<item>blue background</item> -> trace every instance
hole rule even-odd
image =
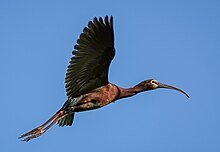
[[[0,0],[0,92],[1,108],[0,113],[1,117],[0,130],[0,152],[19,151],[27,152],[52,151],[66,151],[85,152],[89,151],[100,152],[124,151],[131,152],[159,152],[163,151],[172,152],[220,152],[220,97],[219,92],[220,80],[220,0],[189,0],[181,1],[169,0],[165,1],[161,0],[144,1],[92,0],[67,1],[50,0],[46,1],[10,0],[5,1]],[[111,82],[123,87],[130,87],[145,79],[154,78],[161,82],[180,87],[190,94],[190,99],[178,92],[164,89],[142,93],[134,97],[124,99],[100,109],[76,114],[74,126],[61,128],[55,126],[42,136],[27,143],[19,141],[17,137],[41,124],[57,111],[66,100],[64,81],[66,71],[73,47],[80,34],[89,21],[96,16],[104,16],[113,14],[114,18],[116,57],[111,65],[109,78]]]

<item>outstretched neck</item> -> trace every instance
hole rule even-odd
[[[137,85],[131,88],[121,88],[119,87],[120,94],[119,95],[119,99],[129,97],[136,95],[136,94],[141,92],[144,91],[145,91],[146,87],[145,87],[142,85]]]

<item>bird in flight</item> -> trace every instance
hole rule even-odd
[[[56,124],[60,126],[71,126],[73,123],[75,113],[78,112],[96,109],[107,105],[120,99],[132,96],[144,91],[153,90],[158,88],[162,88],[173,89],[181,92],[188,97],[190,96],[187,93],[180,89],[176,87],[161,83],[154,79],[149,79],[141,82],[133,87],[129,88],[123,88],[109,82],[108,77],[108,73],[110,64],[115,55],[114,40],[113,20],[113,16],[109,17],[107,16],[103,19],[102,17],[98,18],[95,17],[92,21],[89,22],[87,27],[84,28],[82,33],[77,41],[77,43],[74,47],[73,56],[70,61],[67,71],[65,80],[65,84],[67,95],[67,100],[61,108],[51,118],[41,125],[27,133],[23,134],[18,138],[23,138],[23,141],[28,141],[32,139],[40,136],[46,132],[49,128]]]

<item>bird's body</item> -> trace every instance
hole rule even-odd
[[[140,92],[147,88],[145,87],[140,85],[141,83],[131,88],[125,89],[126,88],[122,88],[114,84],[110,83],[107,84],[107,85],[100,87],[91,91],[87,94],[82,95],[74,99],[73,102],[69,101],[67,101],[67,105],[72,107],[74,108],[74,112],[78,112],[96,109],[105,106],[122,98],[129,97],[135,95]],[[74,104],[74,101],[78,101],[76,102]],[[66,106],[64,103],[64,107]]]
[[[120,92],[119,88],[115,85],[111,83],[108,84],[99,88],[93,90],[87,94],[82,95],[79,97],[80,99],[74,106],[74,110],[75,112],[79,112],[84,111],[91,110],[103,107],[104,106],[113,102],[119,98]]]
[[[61,109],[61,112],[66,111],[67,113],[71,113],[71,115],[74,115],[75,112],[79,112],[96,109],[103,107],[113,102],[117,101],[122,98],[129,97],[135,95],[140,92],[144,91],[146,88],[146,86],[142,85],[143,83],[143,82],[131,88],[126,88],[128,89],[123,88],[111,83],[109,83],[106,85],[93,90],[86,94],[80,95],[79,97],[68,100],[66,102]],[[60,126],[69,125],[69,126],[72,125],[73,120],[69,120],[68,121],[68,117],[64,117],[66,118],[60,120],[58,123]],[[73,119],[73,117],[69,118],[69,119]]]
[[[108,70],[111,62],[115,55],[114,41],[113,20],[112,15],[109,20],[107,15],[104,20],[100,17],[99,19],[96,18],[88,23],[88,27],[85,27],[80,37],[77,41],[77,43],[74,47],[73,56],[68,67],[66,77],[65,79],[67,96],[68,98],[61,109],[56,112],[50,119],[40,126],[25,134],[24,134],[19,138],[25,138],[24,141],[28,141],[41,135],[45,132],[52,126],[55,124],[59,124],[59,126],[70,126],[73,124],[74,116],[75,112],[78,112],[96,109],[107,105],[119,99],[132,96],[136,94],[144,91],[153,90],[159,88],[163,88],[174,89],[183,93],[189,97],[185,92],[175,87],[168,85],[160,83],[154,79],[145,80],[131,88],[126,89],[118,86],[108,81]]]

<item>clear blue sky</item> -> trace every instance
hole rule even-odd
[[[220,0],[192,0],[178,1],[174,0],[130,1],[122,1],[114,0],[108,1],[96,0],[62,1],[54,0],[42,1],[6,0],[8,1],[0,1],[0,79],[1,120],[0,129],[0,152],[18,151],[27,152],[51,151],[55,152],[62,151],[87,152],[111,152],[115,151],[138,152],[220,152],[220,95],[219,91],[220,79]],[[39,138],[26,143],[19,141],[17,137],[41,124],[57,111],[66,100],[64,81],[66,71],[73,47],[80,34],[89,21],[96,16],[104,16],[113,14],[114,20],[116,56],[110,68],[110,81],[122,87],[130,87],[143,80],[151,78],[157,79],[161,82],[180,87],[190,94],[189,99],[182,94],[175,91],[161,89],[140,94],[131,98],[124,99],[100,109],[76,114],[74,126],[62,128],[55,126]]]

